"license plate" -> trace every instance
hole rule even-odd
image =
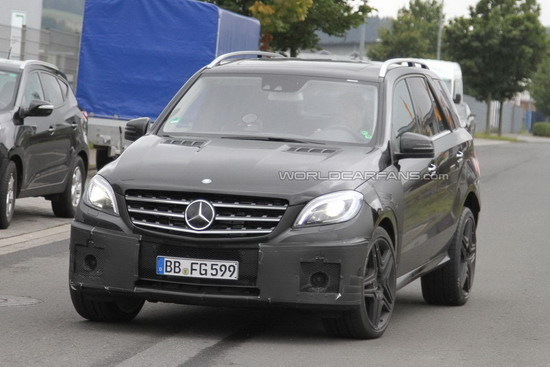
[[[158,256],[156,260],[156,275],[162,275],[179,276],[183,277],[202,278],[216,279],[237,280],[239,271],[239,263],[235,261],[211,260],[206,260],[168,257]]]

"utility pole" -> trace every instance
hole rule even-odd
[[[366,18],[365,18],[363,23],[361,26],[360,32],[359,51],[358,49],[359,56],[359,60],[363,60],[365,56],[365,50],[366,30]]]
[[[437,57],[436,55],[437,60],[441,60],[441,50],[442,34],[444,18],[444,0],[442,0],[441,3],[441,10],[439,24],[438,30],[437,45]]]

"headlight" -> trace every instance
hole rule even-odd
[[[91,180],[87,188],[84,198],[84,202],[88,205],[94,208],[113,215],[118,215],[118,210],[114,193],[110,184],[101,175],[95,175]]]
[[[356,216],[362,207],[363,199],[363,195],[357,191],[341,191],[317,197],[307,204],[301,212],[294,224],[295,227],[311,225],[330,224],[344,222],[349,220]]]

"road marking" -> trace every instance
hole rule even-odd
[[[70,235],[70,224],[65,224],[58,226],[42,230],[2,239],[0,239],[0,256],[19,251],[39,246],[50,243],[68,239]]]
[[[160,366],[178,366],[198,354],[203,350],[216,344],[224,338],[215,338],[203,336],[191,336],[193,337],[179,335],[167,338],[149,348],[122,362],[116,365],[120,367],[149,366],[155,365]]]

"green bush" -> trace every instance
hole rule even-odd
[[[533,129],[533,135],[538,136],[543,136],[550,137],[550,123],[546,122],[538,122],[534,124]]]

